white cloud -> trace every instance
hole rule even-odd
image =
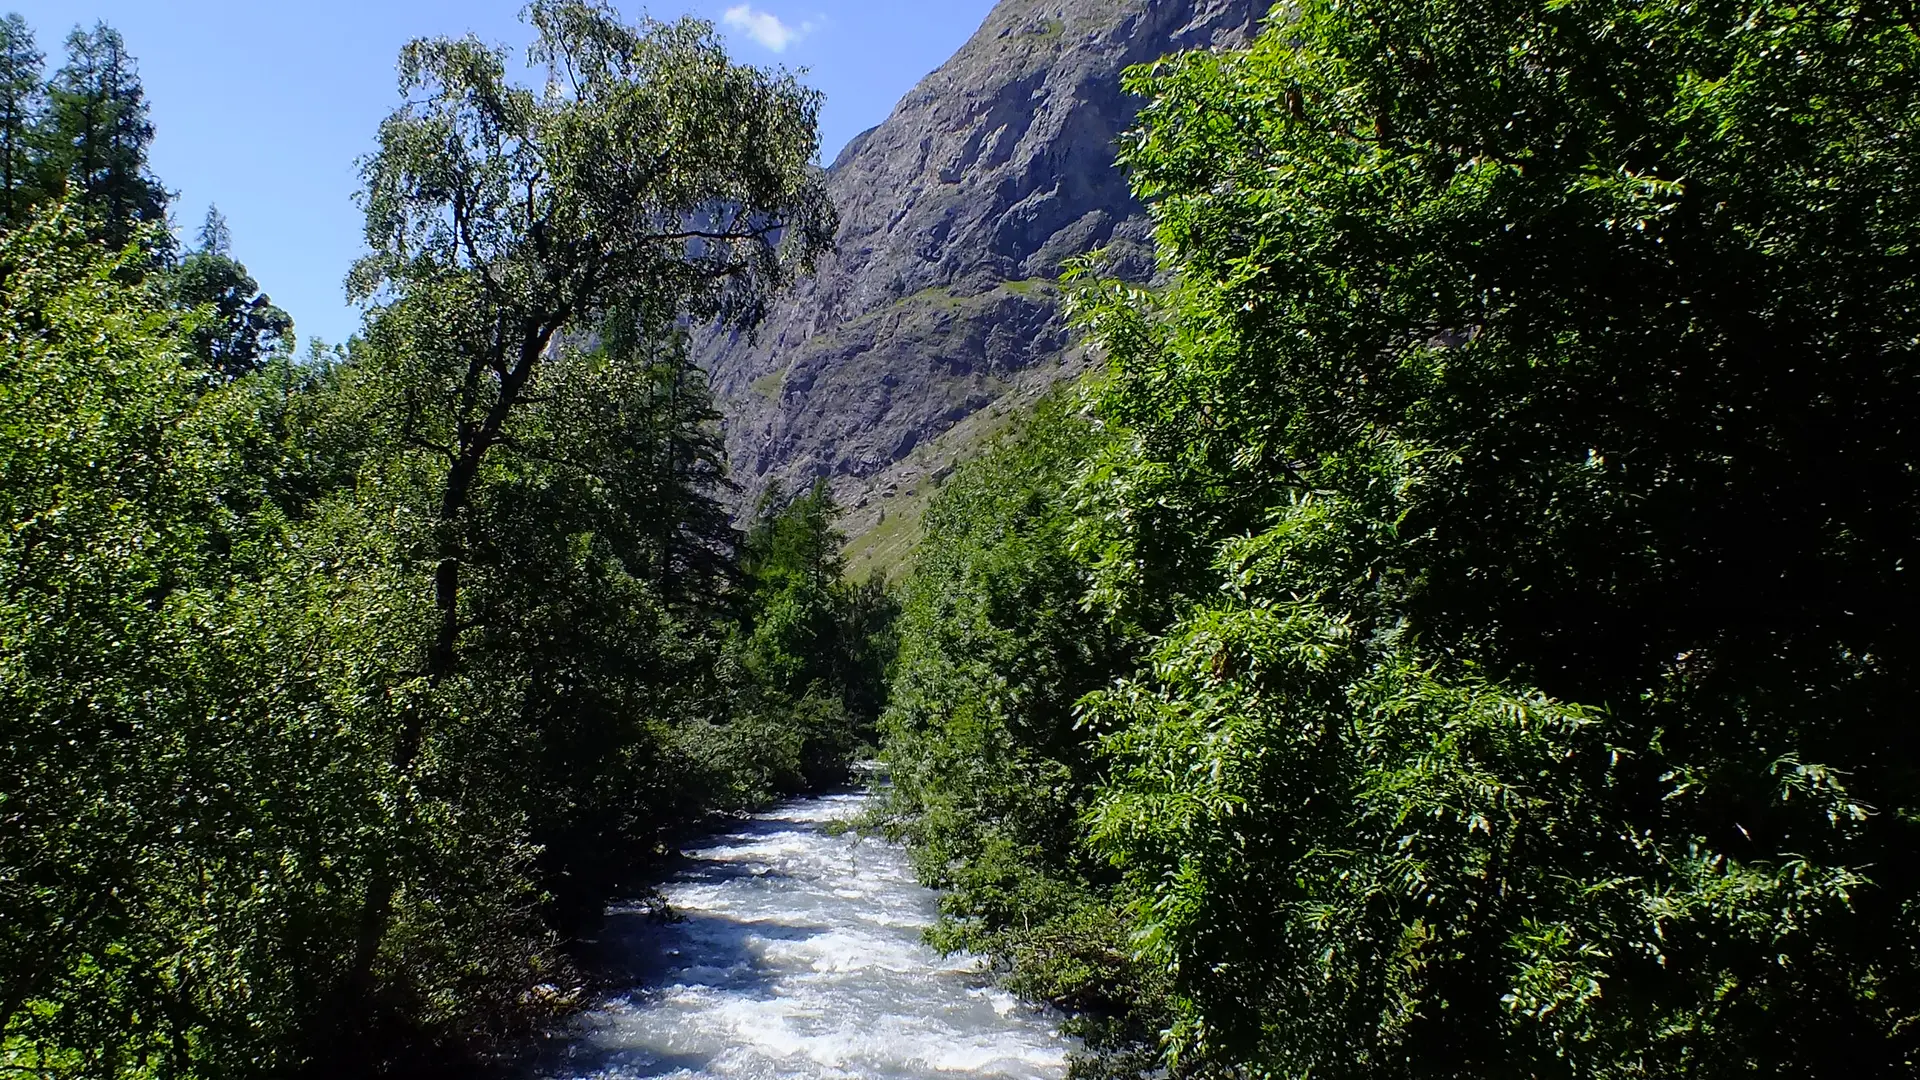
[[[783,52],[787,46],[807,36],[814,28],[814,23],[810,21],[795,26],[787,24],[771,13],[759,10],[748,4],[739,4],[726,9],[722,19],[727,26],[744,32],[761,45],[776,53]]]

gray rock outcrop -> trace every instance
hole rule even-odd
[[[1140,279],[1153,272],[1149,227],[1114,163],[1117,139],[1139,107],[1119,86],[1122,69],[1176,51],[1237,43],[1267,5],[1250,0],[1002,0],[967,45],[904,98],[885,122],[850,141],[830,168],[829,187],[843,217],[835,251],[777,307],[754,341],[742,335],[714,336],[698,345],[725,419],[729,456],[747,506],[774,482],[791,492],[828,477],[843,506],[864,508],[894,484],[911,453],[1021,387],[1030,390],[1077,372],[1054,281],[1067,259],[1105,245],[1117,273]],[[856,513],[848,531],[864,528]]]

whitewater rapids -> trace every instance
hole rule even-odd
[[[707,1078],[994,1078],[1048,1080],[1064,1076],[1071,1042],[1049,1019],[987,983],[973,957],[939,957],[920,937],[936,916],[936,895],[916,884],[903,849],[874,838],[831,834],[830,824],[859,814],[867,795],[839,794],[790,801],[687,853],[690,862],[660,889],[679,921],[661,921],[643,908],[614,909],[603,943],[634,972],[634,989],[584,1016],[540,1076],[554,1080],[703,1080]]]

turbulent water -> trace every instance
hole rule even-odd
[[[679,921],[664,922],[643,909],[616,910],[606,942],[635,972],[633,991],[583,1018],[543,1077],[560,1078],[902,1078],[973,1076],[1035,1080],[1064,1076],[1069,1042],[1048,1019],[987,984],[968,957],[942,958],[920,940],[935,914],[935,895],[916,884],[902,849],[873,839],[830,835],[829,823],[856,815],[865,797],[849,793],[788,802],[691,852],[691,864],[661,888]]]

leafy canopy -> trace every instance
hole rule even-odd
[[[1136,454],[1092,471],[1078,549],[1098,571],[1092,599],[1115,617],[1167,626],[1148,668],[1085,703],[1113,770],[1089,819],[1092,846],[1123,871],[1142,950],[1171,974],[1185,1003],[1170,1042],[1178,1056],[1289,1076],[1708,1075],[1899,1071],[1913,1053],[1914,740],[1903,713],[1917,656],[1909,611],[1917,518],[1915,191],[1920,35],[1898,5],[1309,0],[1241,52],[1186,55],[1134,73],[1129,85],[1150,101],[1124,154],[1176,281],[1164,294],[1105,284],[1083,294],[1085,324],[1116,359],[1108,416],[1134,433]]]

